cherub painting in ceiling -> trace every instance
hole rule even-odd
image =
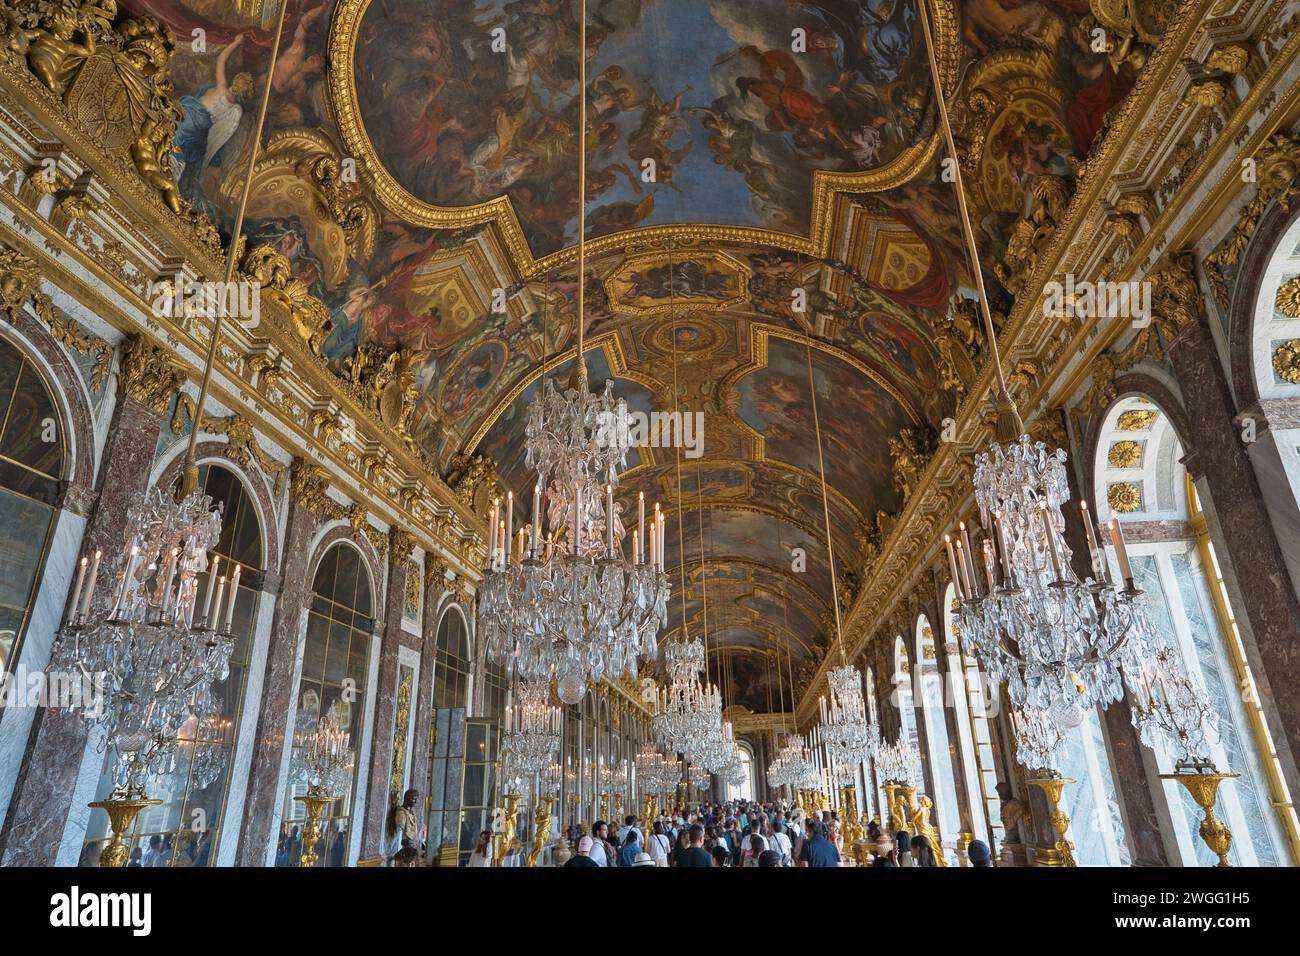
[[[610,0],[588,6],[588,231],[594,236],[662,222],[705,221],[806,231],[814,170],[860,171],[880,167],[920,137],[925,120],[911,75],[920,62],[916,0],[875,0],[862,4],[834,0]],[[387,170],[417,199],[442,207],[469,206],[508,196],[536,256],[572,243],[577,235],[577,0],[495,0],[479,5],[392,0],[366,8],[355,53],[357,92],[365,129]],[[798,54],[790,50],[793,29],[805,37]]]

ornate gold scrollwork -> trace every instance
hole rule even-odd
[[[252,468],[255,464],[273,480],[273,490],[276,497],[281,494],[287,469],[286,465],[272,458],[262,449],[251,423],[238,413],[223,417],[204,416],[199,430],[227,436],[226,457],[246,468]],[[194,400],[182,393],[178,399],[170,423],[172,434],[181,434],[187,420],[193,421],[195,406]]]
[[[240,270],[242,274],[259,283],[264,294],[283,308],[290,316],[293,330],[315,355],[321,355],[320,350],[331,330],[329,311],[323,302],[311,295],[306,284],[294,276],[288,258],[272,246],[260,245],[248,251],[241,261]]]
[[[418,452],[411,430],[419,394],[416,372],[425,355],[417,350],[400,348],[388,349],[372,343],[362,343],[345,365],[347,380],[358,387],[369,409],[377,414],[384,426],[401,436],[409,448]]]
[[[145,336],[137,335],[128,340],[124,350],[119,375],[119,385],[126,394],[157,412],[163,413],[186,380],[184,370],[173,361],[170,352],[154,345]]]
[[[459,499],[480,514],[486,514],[489,501],[498,492],[499,482],[495,461],[488,455],[459,453],[453,456],[445,479],[446,483]]]
[[[80,332],[74,323],[59,316],[48,297],[40,289],[40,277],[36,261],[14,249],[0,245],[0,308],[13,322],[25,305],[30,304],[34,313],[48,326],[53,337],[67,348],[96,356],[91,375],[91,386],[95,391],[100,388],[109,370],[113,349],[105,340]]]
[[[889,449],[893,459],[893,476],[894,486],[905,502],[918,485],[922,474],[932,455],[932,443],[922,431],[905,427],[889,439]]]
[[[1112,510],[1121,513],[1130,513],[1139,510],[1142,506],[1142,492],[1140,487],[1132,482],[1116,482],[1108,485],[1107,492],[1107,501]]]
[[[1123,468],[1130,468],[1138,466],[1142,461],[1143,447],[1141,443],[1133,440],[1122,440],[1113,443],[1108,450],[1107,461],[1112,467]]]

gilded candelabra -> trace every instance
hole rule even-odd
[[[503,860],[513,849],[515,844],[517,823],[516,819],[520,797],[518,793],[506,793],[504,797],[505,804],[501,829],[493,836],[493,852],[492,867],[499,867],[503,865]]]
[[[321,836],[319,822],[322,812],[326,806],[338,798],[319,788],[311,787],[306,795],[295,796],[294,800],[305,804],[306,814],[306,823],[304,829],[300,866],[309,868],[314,866],[318,860],[316,846]]]
[[[108,814],[113,835],[111,841],[103,847],[99,861],[99,867],[124,867],[128,861],[130,852],[124,841],[124,836],[130,829],[139,813],[147,807],[161,805],[161,800],[145,798],[142,793],[137,794],[116,792],[105,800],[90,803],[89,807],[103,809]]]
[[[1056,775],[1027,780],[1027,783],[1038,787],[1043,791],[1051,806],[1051,823],[1058,836],[1057,840],[1050,850],[1039,850],[1036,855],[1042,860],[1041,865],[1057,867],[1076,867],[1077,863],[1074,856],[1074,845],[1066,836],[1070,823],[1069,817],[1060,807],[1060,799],[1064,785],[1077,781]]]
[[[545,796],[540,799],[535,811],[535,830],[532,848],[527,858],[526,865],[530,867],[536,867],[541,853],[549,841],[554,797]]]
[[[1215,816],[1218,788],[1221,781],[1239,777],[1237,773],[1220,773],[1209,763],[1194,764],[1190,763],[1179,763],[1174,773],[1160,775],[1161,779],[1171,779],[1177,781],[1186,788],[1205,815],[1199,827],[1200,836],[1206,844],[1219,858],[1218,867],[1230,867],[1227,856],[1232,844],[1232,834],[1228,826]]]

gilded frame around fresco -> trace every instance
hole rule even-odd
[[[509,198],[503,196],[472,206],[452,207],[434,205],[411,194],[385,169],[365,129],[353,71],[360,26],[372,0],[339,0],[330,19],[328,38],[327,85],[329,104],[346,149],[373,175],[376,193],[382,204],[401,220],[415,226],[439,228],[464,228],[484,222],[495,222],[517,274],[526,278],[576,261],[576,247],[571,246],[539,258],[534,257]],[[936,128],[923,141],[915,143],[881,168],[858,173],[815,172],[809,236],[774,230],[713,224],[660,225],[615,232],[586,242],[588,254],[596,255],[647,241],[742,243],[762,245],[821,257],[828,254],[834,237],[835,196],[842,192],[879,192],[905,184],[926,168],[939,150],[940,134]],[[936,41],[945,97],[951,97],[956,87],[961,50],[956,9],[952,0],[931,0],[937,22]]]

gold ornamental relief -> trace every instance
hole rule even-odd
[[[1284,315],[1290,318],[1300,318],[1300,275],[1292,277],[1281,284],[1277,291],[1275,299],[1276,308]]]
[[[1300,338],[1278,344],[1273,355],[1273,367],[1276,373],[1281,380],[1290,384],[1300,385]]]
[[[1113,511],[1121,513],[1130,513],[1140,510],[1143,506],[1143,496],[1140,484],[1130,482],[1118,482],[1107,485],[1107,501]]]
[[[1120,430],[1129,431],[1143,431],[1149,429],[1155,421],[1157,414],[1154,410],[1142,409],[1137,409],[1124,412],[1118,417],[1117,426]]]
[[[1129,440],[1113,442],[1108,451],[1107,461],[1110,465],[1117,468],[1129,468],[1136,467],[1141,464],[1144,448],[1141,442]]]

